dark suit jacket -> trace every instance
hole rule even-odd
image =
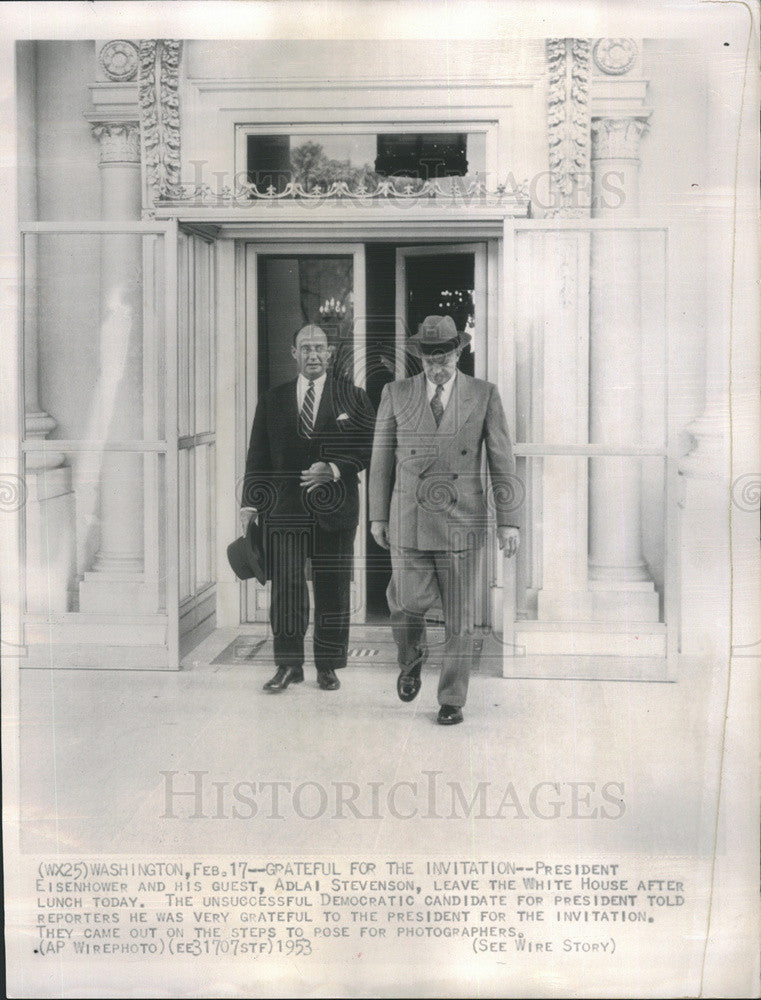
[[[311,437],[307,439],[300,434],[295,379],[268,391],[258,402],[250,438],[241,505],[258,509],[265,525],[317,523],[326,531],[335,531],[357,527],[359,516],[358,473],[369,465],[375,413],[366,393],[348,380],[328,373]],[[339,469],[340,479],[319,487],[308,494],[300,481],[300,473],[317,461],[333,462]]]

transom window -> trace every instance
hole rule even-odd
[[[246,137],[246,180],[262,191],[271,189],[281,193],[291,181],[307,191],[323,188],[337,182],[343,182],[354,188],[361,186],[372,189],[385,178],[403,178],[423,181],[483,174],[486,166],[486,132],[439,131],[369,132],[352,133],[306,132],[280,133],[249,133]]]

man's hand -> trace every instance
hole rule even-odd
[[[517,553],[520,542],[520,536],[519,529],[515,527],[505,526],[497,526],[497,535],[500,549],[503,550],[508,558],[513,556]]]
[[[389,526],[388,521],[373,521],[371,524],[371,532],[375,541],[381,548],[390,549]]]
[[[307,487],[307,493],[311,493],[315,488],[326,483],[333,482],[335,479],[333,471],[330,465],[326,462],[315,462],[306,470],[302,470],[301,475],[301,485]]]
[[[257,518],[257,513],[255,509],[251,508],[241,508],[239,512],[240,522],[243,534],[246,535],[248,527],[251,520]]]

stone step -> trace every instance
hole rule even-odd
[[[581,627],[575,623],[558,627],[560,623],[554,623],[552,628],[537,628],[534,622],[532,628],[523,628],[524,622],[516,623],[515,644],[518,650],[522,649],[522,655],[561,656],[565,655],[631,657],[648,656],[666,657],[666,631],[664,626],[654,629],[651,622],[648,627],[642,627],[638,624],[625,628],[612,629],[607,623],[594,623],[605,627],[592,629]]]

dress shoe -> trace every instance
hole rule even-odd
[[[318,672],[317,682],[319,687],[324,690],[337,690],[340,686],[340,682],[333,669],[330,669]]]
[[[398,676],[396,685],[399,698],[404,702],[410,702],[416,697],[420,690],[421,684],[420,668],[406,673],[402,671]]]
[[[463,721],[463,714],[460,707],[448,705],[442,705],[439,710],[437,722],[442,725],[454,725]]]
[[[304,680],[303,667],[284,667],[280,666],[277,670],[276,674],[267,682],[263,685],[263,689],[272,692],[278,692],[284,690],[292,683],[299,683]]]

